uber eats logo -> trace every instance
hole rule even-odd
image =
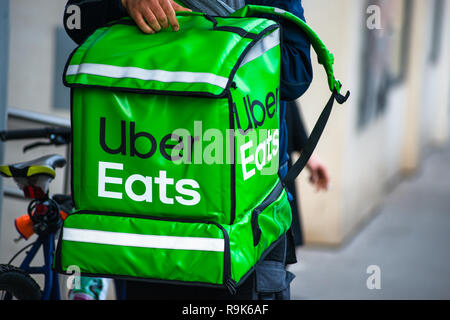
[[[233,106],[236,119],[237,128],[242,142],[238,143],[239,147],[239,158],[242,169],[243,179],[247,180],[254,176],[257,170],[264,174],[276,174],[278,170],[278,159],[277,157],[279,149],[279,129],[261,129],[266,121],[268,121],[278,114],[279,107],[278,102],[279,89],[278,88],[273,92],[269,92],[265,95],[263,100],[253,99],[248,95],[242,98],[242,104],[238,106],[235,103]],[[279,121],[277,117],[273,120]]]
[[[234,170],[242,173],[239,178],[245,181],[257,175],[277,175],[278,167],[279,137],[278,122],[278,89],[263,95],[257,99],[248,95],[238,98],[232,106],[234,112],[236,129],[230,129],[229,119],[225,119],[220,128],[210,128],[204,130],[202,121],[193,120],[193,131],[185,128],[179,128],[167,134],[161,133],[164,123],[134,120],[128,121],[100,116],[99,121],[99,146],[104,153],[117,156],[117,161],[109,162],[99,159],[98,166],[98,197],[116,199],[128,198],[137,202],[157,202],[169,205],[178,204],[189,206],[197,205],[201,200],[200,190],[207,186],[201,186],[197,180],[184,178],[188,171],[190,177],[198,177],[199,181],[214,181],[214,176],[221,177],[221,170]],[[206,167],[206,165],[226,165],[238,163],[235,167],[225,166]],[[176,169],[176,165],[183,165],[182,170]],[[168,121],[176,114],[169,114]],[[188,167],[193,164],[202,166]],[[152,172],[151,177],[145,173]],[[218,119],[212,119],[214,124]],[[237,155],[233,154],[236,149]]]
[[[256,99],[252,100],[250,95],[246,95],[243,99],[243,106],[245,110],[246,116],[246,120],[241,120],[242,115],[240,116],[235,104],[233,105],[236,117],[237,126],[241,134],[245,135],[250,131],[248,130],[256,129],[264,124],[266,117],[272,119],[278,109],[278,97],[279,91],[277,88],[275,92],[269,92],[265,97],[265,101],[261,101]],[[244,130],[243,128],[245,121],[247,122],[246,128]]]
[[[168,175],[167,171],[163,170],[159,170],[159,175],[155,177],[145,176],[137,173],[125,178],[119,175],[124,171],[125,163],[106,162],[100,161],[98,169],[98,196],[106,198],[123,199],[123,192],[131,199],[138,202],[153,202],[153,189],[158,188],[159,202],[170,205],[176,202],[188,206],[196,205],[200,200],[200,194],[195,190],[200,188],[197,181],[190,179],[182,179],[176,180]],[[135,122],[131,122],[121,121],[120,131],[106,130],[106,118],[102,117],[100,120],[100,146],[106,153],[140,158],[145,159],[152,157],[158,149],[163,157],[169,160],[173,160],[170,151],[178,146],[170,143],[174,138],[172,134],[165,135],[158,144],[154,136],[146,131],[136,132],[135,127]],[[107,144],[107,132],[120,132],[119,139],[113,139],[116,146],[114,149]],[[138,139],[146,139],[150,148],[146,151],[138,151],[137,144]],[[112,185],[119,185],[123,188],[122,192],[107,190]],[[135,189],[140,189],[139,193],[134,192]],[[117,147],[117,140],[121,141]],[[168,195],[176,193],[174,197]]]

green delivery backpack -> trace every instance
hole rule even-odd
[[[213,17],[199,13],[178,13],[179,32],[164,31],[151,35],[143,34],[128,17],[98,29],[71,54],[64,73],[64,84],[71,88],[71,116],[73,133],[72,154],[72,195],[77,211],[65,220],[56,251],[54,268],[64,274],[76,265],[83,275],[146,280],[234,288],[240,284],[291,225],[291,211],[284,183],[296,177],[306,163],[319,138],[335,100],[341,103],[348,99],[339,94],[341,84],[333,76],[333,57],[312,30],[301,20],[289,13],[270,7],[247,6],[227,17]],[[262,14],[291,20],[308,36],[327,74],[332,95],[311,135],[309,143],[284,182],[278,176],[279,148],[280,26],[271,19],[255,17]]]

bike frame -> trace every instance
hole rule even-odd
[[[36,274],[40,274],[44,275],[45,279],[44,287],[41,296],[41,300],[60,300],[61,296],[59,278],[59,274],[53,271],[52,267],[55,248],[55,234],[58,232],[52,232],[46,235],[39,235],[36,241],[31,245],[31,249],[26,251],[26,255],[19,268],[31,275]],[[29,139],[44,138],[49,140],[49,143],[34,143],[28,147],[23,151],[43,145],[66,145],[70,143],[71,128],[55,128],[45,127],[47,128],[4,131],[0,131],[0,140],[4,141],[13,140]],[[126,296],[126,286],[124,280],[115,280],[116,300],[124,300]],[[44,261],[44,265],[38,267],[30,266],[37,253],[42,246]],[[65,167],[67,171],[68,166]]]
[[[31,247],[31,249],[26,252],[26,255],[19,268],[29,274],[43,274],[45,278],[43,291],[41,296],[41,300],[61,300],[60,284],[58,274],[52,270],[52,265],[54,256],[55,244],[55,233],[51,233],[44,236],[38,236],[38,238]],[[116,298],[118,300],[125,300],[126,294],[126,288],[125,281],[114,279]],[[35,257],[41,247],[43,248],[44,265],[39,267],[30,266]]]
[[[61,296],[60,291],[58,273],[52,271],[52,265],[55,246],[55,235],[51,233],[44,236],[38,236],[38,238],[29,251],[27,251],[25,258],[20,266],[21,269],[30,274],[43,274],[45,277],[44,289],[40,300],[60,300]],[[43,249],[44,261],[44,265],[40,267],[36,267],[30,266],[32,261],[41,247],[41,245]]]

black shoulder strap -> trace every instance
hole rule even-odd
[[[344,96],[341,95],[334,90],[331,96],[319,117],[303,149],[299,158],[295,163],[289,170],[286,175],[283,179],[283,184],[287,184],[289,182],[293,182],[303,169],[306,165],[313,152],[316,147],[319,140],[323,132],[329,117],[335,100],[340,104],[342,104],[350,97],[350,91]]]

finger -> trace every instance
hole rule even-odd
[[[321,177],[319,177],[317,183],[317,185],[318,189],[322,190],[326,190],[327,188],[328,183]]]
[[[142,9],[143,18],[144,18],[146,22],[155,32],[159,32],[161,30],[161,26],[157,18],[150,9],[151,8],[146,7],[145,9]]]
[[[130,11],[130,15],[133,19],[141,31],[147,34],[151,34],[155,32],[154,31],[145,21],[141,14],[139,14],[131,13]]]
[[[316,190],[319,191],[323,189],[325,189],[326,184],[324,184],[324,181],[321,176],[319,172],[317,172],[316,175],[316,181],[315,186],[316,184]]]
[[[156,18],[159,24],[163,29],[167,29],[169,25],[168,24],[168,20],[166,14],[158,1],[156,4],[150,8]],[[165,1],[167,0],[163,0],[163,2]]]
[[[327,186],[328,184],[322,179],[321,179],[318,184],[320,189],[323,190],[327,190]]]
[[[170,3],[168,2],[170,1],[164,1],[162,5],[162,7],[165,12],[168,19],[169,23],[171,26],[173,31],[178,31],[179,29],[179,25],[174,9]]]
[[[176,1],[171,0],[171,4],[174,10],[177,11],[186,11],[190,12],[193,10],[184,7],[175,2]]]
[[[322,168],[321,171],[322,177],[323,175],[324,180],[328,181],[327,182],[328,184],[329,178],[329,177],[328,173],[326,169]]]
[[[330,182],[329,176],[326,170],[322,168],[321,167],[320,174],[320,175],[322,182],[325,187],[324,188],[326,188],[326,187],[329,183],[329,180]]]
[[[314,170],[313,172],[312,170],[310,178],[310,182],[314,185],[317,186],[318,178],[317,174]]]

